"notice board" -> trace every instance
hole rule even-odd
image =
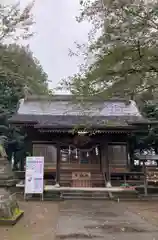
[[[34,156],[32,157],[27,157],[26,160],[25,180],[25,194],[43,194],[44,188],[44,157],[38,156],[40,157]]]

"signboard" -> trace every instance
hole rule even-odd
[[[145,166],[157,166],[157,161],[153,160],[146,160],[145,162]],[[134,165],[137,166],[143,166],[143,161],[138,160],[134,160]]]
[[[43,180],[44,176],[44,157],[39,157],[35,156],[37,157],[27,157],[26,160],[25,180],[25,194],[43,194],[44,182]]]
[[[152,182],[157,183],[158,181],[158,168],[147,167],[146,170],[146,174],[147,182]]]

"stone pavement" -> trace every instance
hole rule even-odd
[[[158,227],[155,225],[150,223],[144,219],[138,214],[132,212],[128,210],[128,206],[133,203],[128,202],[126,203],[107,202],[105,201],[81,201],[66,201],[62,203],[61,202],[59,219],[57,229],[57,233],[56,240],[62,239],[73,240],[78,239],[82,240],[89,239],[100,240],[98,239],[115,240],[131,240],[135,239],[144,240],[158,240]]]
[[[25,211],[24,216],[15,226],[11,227],[0,227],[0,239],[3,240],[55,240],[55,231],[58,218],[59,203],[49,202],[33,202],[29,201],[27,202],[20,202],[20,205],[21,209]]]
[[[81,240],[90,239],[98,240],[102,239],[111,240],[131,240],[135,239],[144,240],[158,240],[158,216],[157,211],[158,207],[158,203],[148,202],[119,202],[121,203],[114,202],[90,200],[69,200],[62,202],[27,202],[21,201],[20,204],[21,208],[25,211],[24,217],[20,220],[18,224],[13,227],[0,227],[0,239],[5,240],[61,240],[59,239],[68,240],[73,240],[77,239]]]

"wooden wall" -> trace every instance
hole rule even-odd
[[[87,157],[86,158],[86,153],[81,157],[85,159],[84,167],[87,164],[96,164],[100,165],[101,163],[101,168],[107,171],[109,164],[111,169],[116,168],[128,168],[128,152],[127,133],[122,133],[118,134],[112,133],[114,134],[104,134],[93,136],[92,144],[100,144],[100,154],[96,157],[94,153]],[[72,141],[72,135],[67,133],[63,134],[55,133],[41,133],[34,129],[28,131],[28,136],[32,142],[34,147],[33,148],[33,154],[38,155],[44,155],[46,164],[45,165],[56,166],[56,145],[55,147],[56,142],[60,141],[66,145],[68,151],[68,146]],[[74,157],[75,152],[74,154],[71,154],[71,157],[65,161],[65,166],[69,164],[80,164],[79,160]],[[61,162],[64,166],[64,161],[61,153]],[[43,145],[40,144],[43,143]]]

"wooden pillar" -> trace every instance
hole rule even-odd
[[[103,142],[105,143],[101,144],[101,166],[102,172],[104,172],[105,173],[106,171],[106,181],[109,177],[108,162],[108,151],[107,142]]]
[[[144,159],[143,161],[143,165],[144,179],[144,193],[146,197],[148,194],[148,186],[147,177],[146,164],[145,166],[146,161],[145,160],[147,159]]]
[[[106,165],[107,179],[108,182],[111,182],[111,178],[110,165],[110,161],[108,147],[108,142],[105,143],[106,155]]]
[[[56,147],[57,147],[57,156],[56,169],[56,183],[60,184],[60,157],[61,159],[60,152],[60,146],[58,143]]]
[[[111,183],[111,178],[110,165],[109,161],[108,148],[108,143],[107,141],[105,142],[101,145],[101,165],[102,171],[105,175],[106,173],[106,178],[105,180],[107,184],[107,182]]]
[[[105,149],[103,148],[105,148],[104,144],[100,144],[100,156],[101,160],[100,158],[100,163],[101,167],[100,165],[100,170],[103,172],[105,172]]]

